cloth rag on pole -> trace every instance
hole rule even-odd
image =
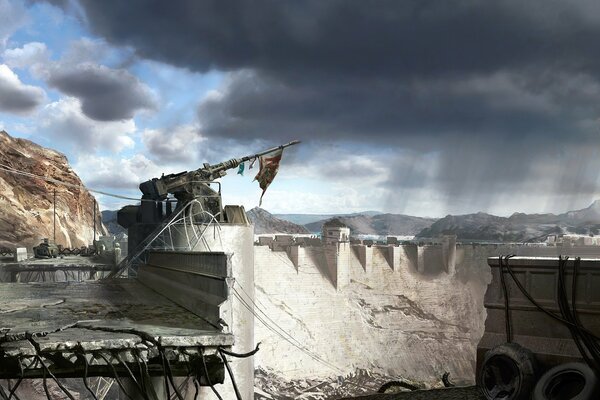
[[[259,157],[259,170],[257,174],[254,179],[258,181],[262,192],[259,203],[260,207],[262,204],[262,199],[268,187],[272,182],[277,174],[280,162],[282,157],[283,149],[278,149],[274,151],[265,155]]]
[[[240,163],[239,165],[237,174],[239,174],[243,176],[245,167],[245,164],[244,163]]]

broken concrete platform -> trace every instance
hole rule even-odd
[[[233,343],[233,335],[222,331],[199,316],[178,305],[134,279],[113,279],[100,281],[80,282],[0,283],[0,378],[41,377],[50,372],[57,377],[82,377],[86,367],[88,376],[128,376],[127,368],[138,370],[141,361],[150,375],[161,375],[165,368],[161,357],[166,357],[173,375],[188,375],[194,358],[198,359],[203,355],[213,382],[223,381],[223,370],[221,361],[215,354],[218,347],[230,348]]]

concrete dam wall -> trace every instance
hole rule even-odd
[[[455,382],[470,383],[474,381],[475,349],[484,329],[485,313],[482,299],[491,274],[485,260],[492,249],[476,252],[474,247],[455,248],[454,243],[428,246],[405,245],[393,246],[366,246],[341,243],[306,246],[289,246],[283,250],[266,246],[255,246],[255,298],[257,307],[290,336],[287,341],[259,321],[255,321],[255,338],[262,343],[261,350],[256,356],[255,365],[285,379],[291,380],[312,377],[346,376],[358,370],[365,370],[395,379],[404,378],[432,385],[439,384],[442,375],[447,371]],[[328,362],[319,361],[297,347],[299,343]]]

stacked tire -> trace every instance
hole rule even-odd
[[[489,400],[600,400],[600,382],[593,370],[583,363],[569,363],[559,365],[547,371],[538,379],[539,372],[535,357],[529,350],[515,343],[505,343],[487,351],[477,375],[477,384],[484,397]]]

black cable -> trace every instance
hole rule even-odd
[[[575,323],[582,327],[583,325],[580,320],[578,314],[576,303],[576,295],[577,287],[576,283],[578,274],[578,270],[580,266],[581,257],[576,257],[574,264],[574,268],[572,286],[572,311],[573,319]],[[581,333],[587,336],[592,346],[591,350],[595,352],[596,354],[600,354],[600,347],[597,341],[590,337],[584,332]]]
[[[131,400],[133,400],[132,395],[131,397],[125,389],[123,384],[120,379],[118,374],[114,366],[102,353],[103,352],[98,352],[95,354],[98,354],[106,363],[112,370],[115,378],[119,386],[125,395],[125,396]]]
[[[195,389],[194,400],[197,400],[199,392],[198,382],[197,381],[196,377],[193,377],[193,382]]]
[[[138,348],[135,348],[133,352],[139,372],[140,376],[140,383],[144,389],[145,393],[147,393],[147,385],[144,372],[141,365],[140,360],[141,357],[140,352]]]
[[[223,399],[214,386],[211,382],[205,360],[204,354],[204,350],[201,348],[199,348],[199,352],[201,356],[203,366],[205,374],[206,379],[208,384],[211,388],[212,390],[219,400],[223,400]]]
[[[578,256],[574,263],[574,268],[572,286],[572,305],[569,306],[566,293],[565,266],[565,262],[559,265],[559,287],[558,291],[559,305],[562,315],[568,320],[577,326],[574,328],[570,329],[572,337],[576,343],[579,350],[587,364],[595,371],[600,371],[600,350],[596,341],[580,329],[584,327],[579,320],[572,312],[573,306],[576,313],[576,285],[577,275],[576,270],[578,270],[580,259]]]
[[[505,326],[506,342],[511,344],[512,340],[512,328],[511,324],[510,311],[509,296],[507,286],[505,281],[504,272],[504,268],[503,257],[499,256],[500,278],[503,292],[505,317]],[[507,256],[506,258],[508,261],[508,258],[513,256]]]
[[[42,370],[43,378],[43,387],[48,400],[52,400],[52,399],[49,392],[47,384],[46,371],[47,370],[43,368]]]
[[[183,396],[181,394],[175,384],[173,378],[172,371],[170,363],[163,350],[163,354],[165,362],[166,362],[167,370],[166,372],[165,370],[165,374],[168,374],[168,378],[172,385],[175,393],[179,400],[184,400]]]
[[[219,348],[218,350],[221,357],[227,370],[233,386],[236,397],[237,400],[242,400],[242,398],[236,383],[233,372],[232,372],[231,368],[223,351]]]
[[[117,350],[113,354],[120,364],[122,364],[128,373],[134,383],[137,387],[140,393],[144,398],[145,399],[149,400],[148,395],[144,388],[141,386],[133,373],[129,367],[123,360],[120,356]]]
[[[258,342],[254,350],[251,351],[246,353],[237,353],[226,350],[223,347],[219,346],[218,347],[219,352],[221,352],[227,355],[238,358],[246,358],[255,355],[259,350],[260,342]]]
[[[163,369],[165,386],[167,397],[165,398],[170,399],[171,395],[169,386],[169,382],[166,371],[166,367],[165,358],[161,348],[159,347],[158,349]]]
[[[0,397],[4,400],[8,400],[8,398],[4,388],[1,384],[0,387]]]
[[[24,370],[22,364],[22,359],[18,359],[18,363],[20,370],[20,376],[17,382],[10,391],[8,398],[8,400],[11,400],[12,397],[15,397],[16,400],[19,400],[19,398],[16,394],[16,391],[22,382],[24,378]]]
[[[182,355],[183,354],[187,356],[187,362],[188,376],[192,376],[192,381],[194,385],[195,389],[194,400],[197,400],[197,398],[199,391],[197,376],[197,375],[193,370],[191,366],[191,356],[189,352],[188,352],[185,348],[181,349]]]
[[[85,354],[83,353],[82,353],[78,355],[78,357],[83,358],[84,368],[84,374],[83,379],[84,385],[88,391],[92,396],[94,400],[98,400],[98,398],[89,385],[88,380],[88,371],[89,367],[87,359]]]
[[[51,371],[45,363],[40,355],[37,355],[38,358],[44,370],[47,371],[50,376],[67,397],[71,400],[75,400],[75,399],[68,389],[65,388]]]
[[[566,297],[564,269],[568,256],[563,259],[559,254],[558,263],[557,299],[557,301],[562,317],[569,322],[573,322],[573,320]],[[574,326],[568,326],[571,335],[580,353],[588,365],[591,365],[592,361],[588,356],[579,336],[577,330]],[[575,275],[573,281],[574,283],[576,280]]]
[[[556,320],[568,326],[575,326],[574,324],[558,316],[554,313],[547,310],[543,307],[529,294],[516,277],[509,264],[506,259],[505,267],[511,276],[517,287],[521,292],[534,306],[547,315]],[[582,331],[589,335],[592,338],[596,340],[600,340],[600,338],[593,333],[586,329],[582,327]]]

